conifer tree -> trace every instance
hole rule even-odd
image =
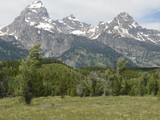
[[[22,95],[26,103],[26,104],[30,104],[31,102],[31,100],[33,96],[34,88],[34,84],[36,84],[36,77],[37,67],[38,69],[41,65],[41,62],[39,61],[43,58],[42,57],[40,53],[40,44],[36,44],[33,48],[30,49],[30,52],[28,56],[25,60],[23,60],[19,68],[19,69],[21,73],[21,81]]]
[[[127,61],[125,61],[124,58],[119,58],[118,62],[117,63],[117,74],[118,78],[120,74],[121,75],[123,72],[125,68],[127,63],[129,62]]]

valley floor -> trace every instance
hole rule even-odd
[[[86,97],[82,98],[76,97],[64,97],[66,98],[62,99],[59,97],[45,97],[37,98],[33,99],[32,104],[30,105],[23,105],[25,104],[19,102],[19,98],[10,98],[0,99],[0,120],[160,120],[160,99],[156,97],[147,96],[143,97],[134,97],[124,96],[121,96],[117,97]]]

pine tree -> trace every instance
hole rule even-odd
[[[91,96],[95,96],[95,94],[96,90],[95,92],[96,86],[96,79],[95,78],[91,78]]]
[[[41,66],[40,61],[42,58],[41,54],[40,53],[40,44],[36,44],[33,48],[30,49],[30,52],[28,56],[25,60],[23,60],[19,68],[19,69],[21,73],[21,79],[22,91],[22,95],[25,100],[26,104],[30,104],[31,102],[31,100],[33,96],[34,88],[34,84],[36,84],[36,76],[37,68],[39,68]]]
[[[112,90],[113,88],[112,92],[113,90],[113,95],[116,96],[120,95],[121,85],[121,81],[117,78],[115,76],[115,79],[113,83],[113,87]]]
[[[4,93],[5,89],[3,84],[4,83],[0,81],[0,98],[3,98],[4,97]]]
[[[140,96],[143,96],[144,94],[144,88],[142,79],[139,83],[138,90]]]
[[[59,88],[59,93],[62,99],[63,98],[65,97],[66,87],[65,78],[63,76],[59,81],[58,90]]]
[[[121,75],[123,72],[125,68],[127,63],[129,62],[127,61],[125,61],[124,58],[119,58],[118,62],[117,63],[117,76],[118,78],[120,74]]]
[[[105,77],[106,79],[104,85],[104,91],[106,96],[114,94],[113,93],[113,86],[114,80],[116,76],[113,74],[115,74],[113,70],[112,69],[110,70],[105,71]]]

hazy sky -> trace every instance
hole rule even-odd
[[[51,18],[54,19],[60,19],[69,15],[72,14],[78,19],[84,22],[85,22],[89,23],[93,25],[97,25],[100,21],[110,21],[115,17],[121,12],[128,12],[140,25],[145,27],[148,28],[156,29],[160,30],[160,0],[41,0],[48,11]],[[20,13],[24,8],[35,0],[0,0],[0,27],[10,24]]]

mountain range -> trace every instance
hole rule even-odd
[[[26,50],[29,50],[33,45],[37,43],[41,43],[41,51],[44,57],[61,59],[63,61],[67,64],[74,67],[91,66],[89,65],[98,66],[102,66],[115,67],[119,57],[123,57],[129,61],[129,65],[139,66],[144,67],[155,67],[160,66],[160,32],[156,30],[147,29],[140,26],[129,14],[125,12],[121,13],[114,18],[111,22],[99,22],[98,26],[93,26],[79,20],[72,14],[62,19],[56,20],[51,19],[46,9],[41,1],[35,1],[26,7],[20,14],[12,23],[7,26],[0,28],[0,38],[6,42],[10,42],[12,45],[17,47],[23,51],[25,51],[24,54],[26,54]]]

